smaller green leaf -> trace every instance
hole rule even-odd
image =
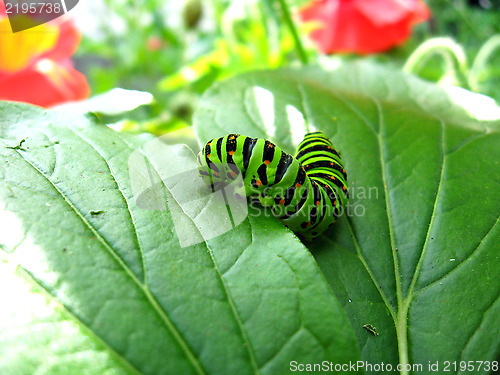
[[[115,88],[107,92],[82,101],[68,103],[57,106],[57,109],[67,111],[75,115],[82,115],[90,112],[113,116],[136,109],[139,106],[151,104],[153,100],[153,96],[147,92],[132,90],[127,90],[119,88]]]

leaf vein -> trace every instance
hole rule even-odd
[[[144,254],[144,250],[140,239],[138,234],[136,220],[131,208],[129,201],[126,196],[114,173],[113,172],[109,163],[106,159],[89,140],[84,138],[79,134],[72,129],[71,129],[75,135],[91,146],[94,151],[99,155],[106,165],[111,176],[116,186],[120,192],[124,202],[125,202],[132,225],[134,232],[135,237],[139,248],[138,250],[141,257],[142,270],[143,274],[143,283],[147,286],[147,274],[145,265]]]
[[[250,360],[256,374],[260,373],[258,369],[257,363],[254,354],[254,350],[248,337],[246,331],[238,313],[233,299],[229,291],[229,289],[219,268],[216,262],[214,257],[213,252],[210,248],[207,241],[205,239],[204,243],[207,249],[207,252],[210,257],[215,270],[222,285],[225,294],[236,322],[241,334],[241,336],[245,345],[244,345],[247,350]],[[203,235],[191,216],[187,214],[182,204],[179,203],[174,195],[172,193],[172,197],[177,201],[177,203],[186,216],[194,223],[194,225],[202,237],[203,239]],[[150,163],[156,172],[159,173],[154,163]],[[163,182],[163,186],[170,191],[168,187]],[[146,160],[149,160],[145,154]]]
[[[444,124],[442,120],[440,120],[441,128],[441,153],[442,157],[441,166],[440,176],[437,187],[433,209],[429,222],[425,239],[419,259],[415,268],[407,295],[405,303],[408,309],[411,301],[413,297],[413,293],[424,257],[429,239],[431,235],[431,229],[433,225],[436,215],[438,203],[443,183],[445,167],[446,160],[445,147],[444,141],[445,135]]]
[[[495,304],[495,303],[499,301],[500,295],[498,295],[495,299],[491,304],[491,305],[487,307],[482,315],[482,318],[477,327],[471,334],[471,335],[467,341],[463,348],[460,356],[460,360],[462,361],[464,357],[464,353],[474,336],[481,328],[481,326],[484,320],[485,315],[487,314],[490,309],[494,308]]]
[[[491,227],[486,234],[481,240],[477,246],[472,251],[467,258],[460,262],[454,267],[448,271],[443,275],[439,278],[433,281],[427,285],[423,287],[415,293],[415,296],[430,288],[434,285],[443,280],[447,277],[452,273],[458,270],[468,261],[474,256],[475,252],[480,248],[484,241],[490,234],[499,222],[500,220],[500,216],[496,221]]]

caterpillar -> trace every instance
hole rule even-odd
[[[290,155],[268,140],[235,134],[231,134],[208,141],[198,154],[199,173],[208,187],[216,190],[233,181],[241,172],[242,182],[239,190],[234,193],[236,197],[246,196],[265,207],[270,207],[273,214],[285,225],[304,239],[310,240],[318,236],[334,223],[348,200],[347,176],[339,154],[331,142],[323,133],[318,131],[307,133],[299,145],[295,156]]]

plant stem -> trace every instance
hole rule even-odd
[[[477,54],[475,59],[470,70],[468,81],[469,85],[473,91],[479,92],[479,86],[481,82],[481,74],[485,71],[488,60],[492,57],[494,52],[498,49],[500,49],[500,35],[498,34],[493,36],[484,43]]]
[[[409,365],[408,351],[407,332],[407,316],[408,306],[405,302],[399,308],[397,316],[396,331],[398,344],[399,360],[399,364],[402,365],[402,370],[400,371],[400,375],[408,375],[409,373],[406,367]]]
[[[295,47],[301,61],[303,65],[308,65],[308,60],[307,55],[303,46],[296,28],[294,23],[291,17],[289,9],[287,3],[286,5],[286,0],[279,0],[281,7],[283,15],[284,20],[288,27],[291,33],[295,43]]]
[[[462,87],[468,88],[468,83],[466,78],[467,74],[467,61],[465,53],[463,49],[460,45],[450,38],[444,37],[439,37],[428,40],[420,45],[408,58],[403,69],[406,72],[416,74],[429,59],[434,55],[440,55],[443,59],[446,65],[447,71],[452,71]]]

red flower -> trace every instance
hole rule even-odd
[[[0,100],[8,100],[26,102],[44,107],[48,107],[65,102],[83,99],[89,96],[90,91],[85,76],[73,68],[70,61],[70,57],[75,51],[80,41],[80,34],[70,20],[64,16],[48,23],[20,32],[12,33],[3,2],[0,2]]]
[[[162,48],[163,46],[163,41],[161,38],[154,36],[148,39],[146,43],[146,48],[150,51],[156,51]]]
[[[429,19],[430,13],[425,3],[421,0],[314,0],[299,10],[299,16],[305,22],[314,21],[318,23],[318,27],[311,31],[310,36],[322,52],[326,53],[343,52],[353,52],[362,54],[382,52],[402,43],[407,40],[410,35],[412,25]]]

